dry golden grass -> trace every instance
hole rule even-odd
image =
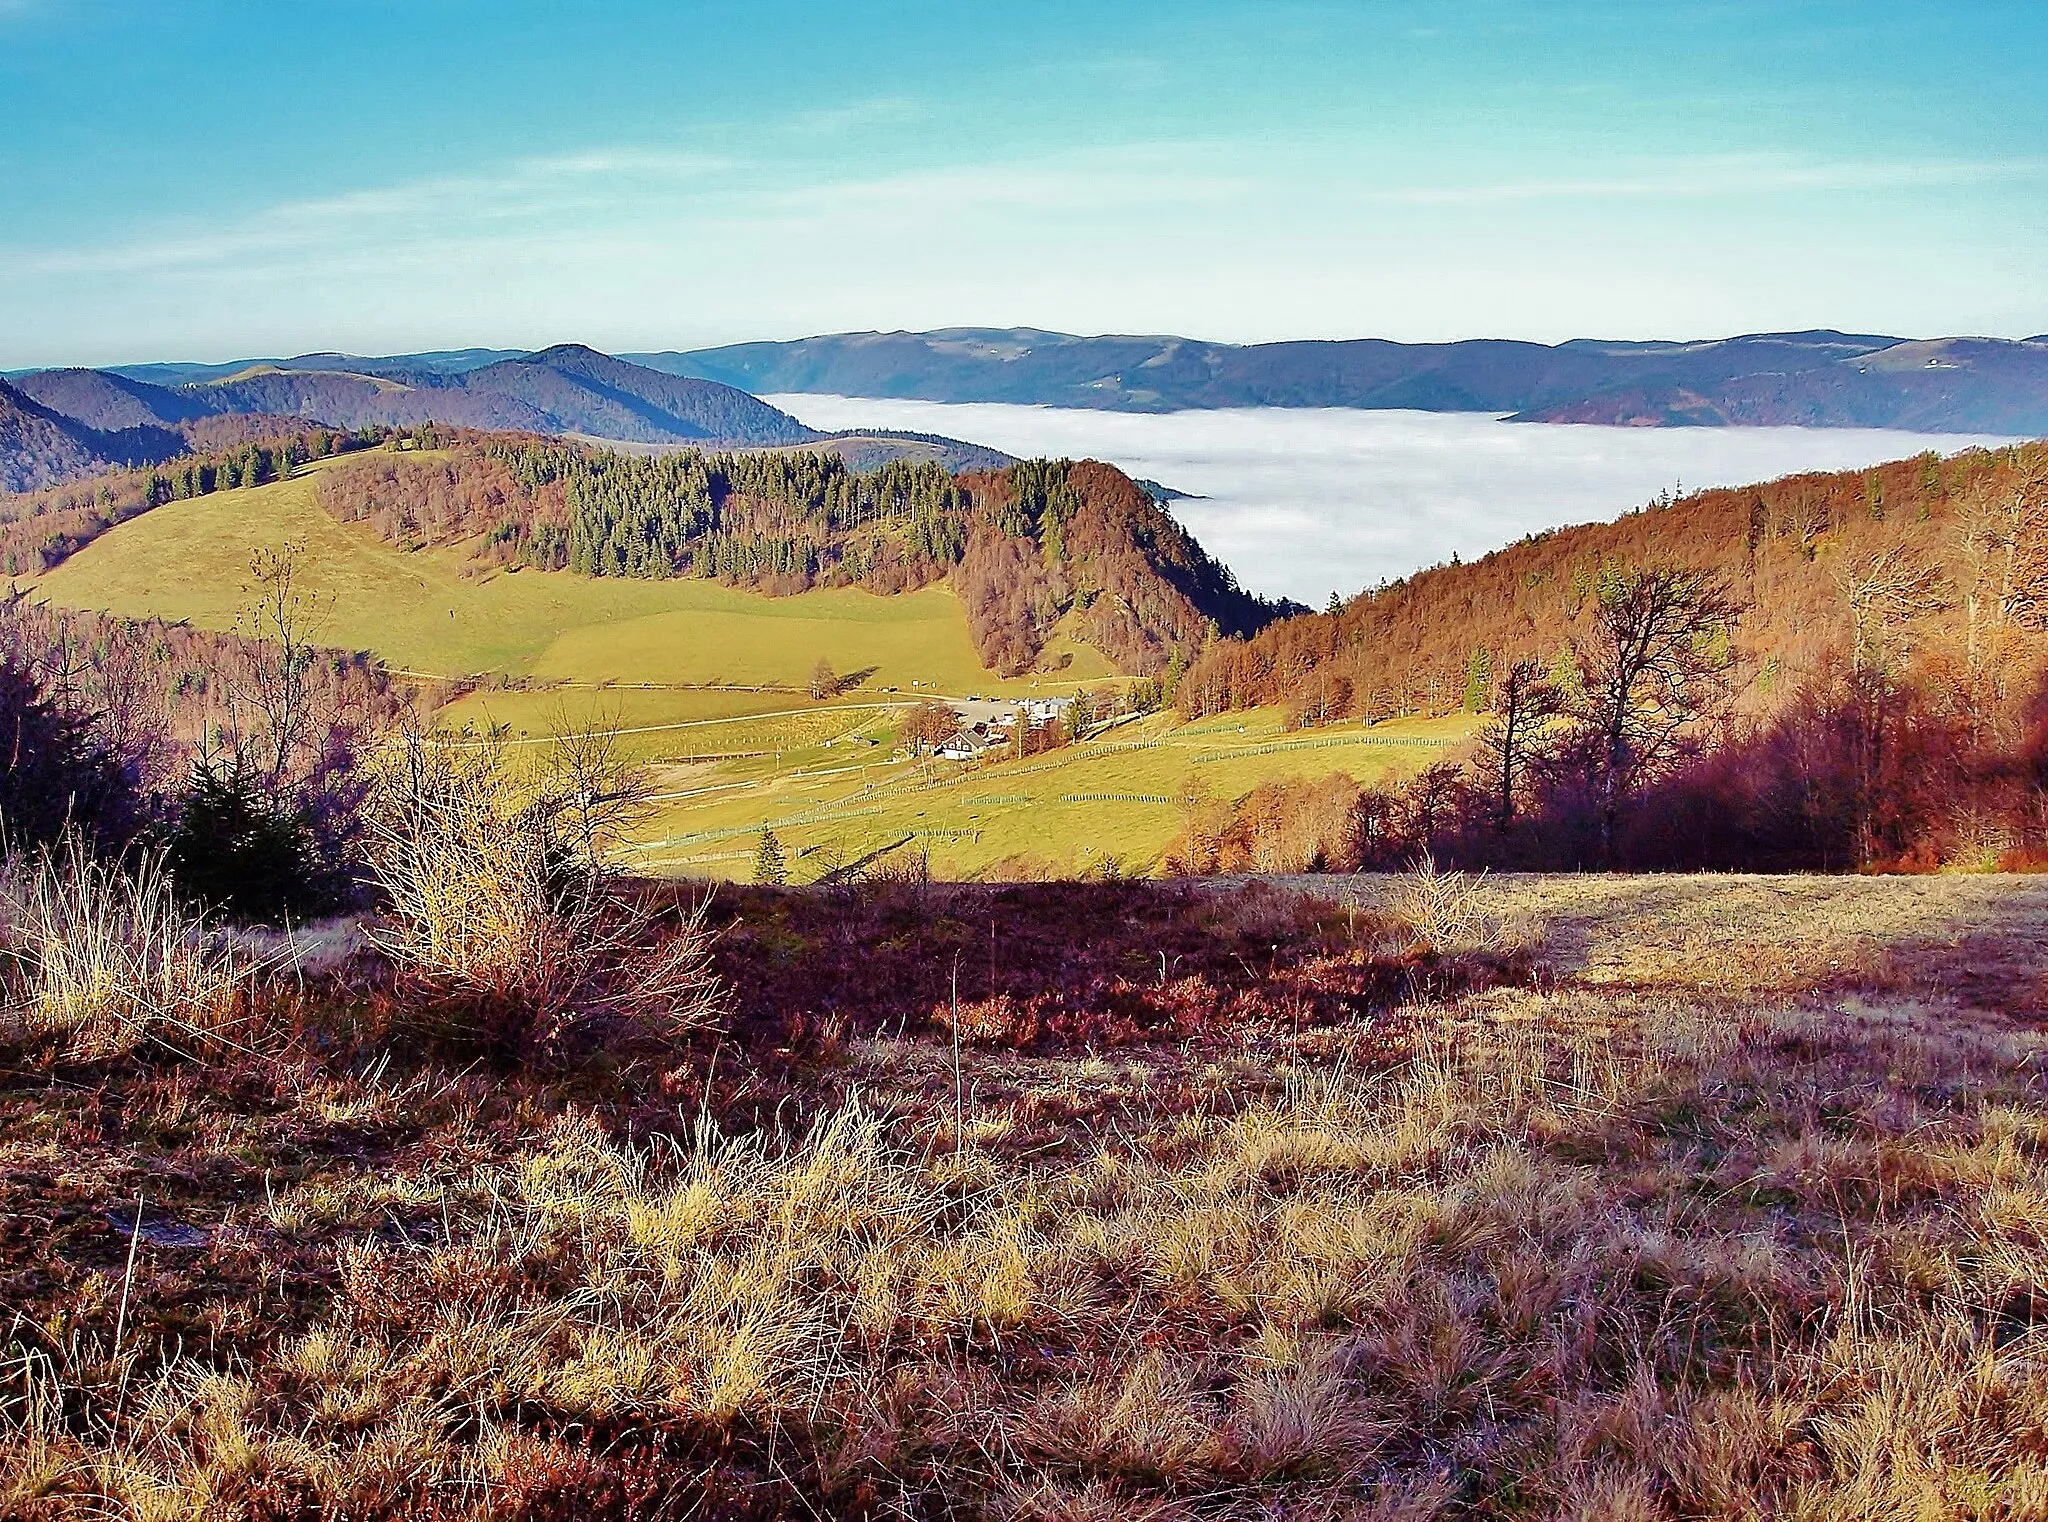
[[[245,1017],[247,986],[259,969],[253,959],[241,956],[177,902],[159,858],[143,855],[128,868],[100,862],[69,838],[49,851],[0,860],[0,1018],[33,1040],[49,1041],[68,1058],[89,1060],[123,1054],[151,1041],[189,1050],[234,1043],[234,1033]]]
[[[0,1376],[0,1515],[637,1517],[785,1515],[1054,1518],[2022,1518],[2048,1504],[2048,1034],[2004,998],[2048,966],[2034,886],[1796,885],[1779,914],[1743,882],[1582,885],[1505,879],[1471,886],[1467,929],[1541,911],[1556,978],[1204,1050],[982,1051],[915,1033],[717,1057],[733,1073],[713,1121],[683,1065],[516,1081],[367,1050],[274,1073],[260,1105],[229,1108],[189,1066],[147,1073],[127,1089],[121,1135],[94,1134],[82,1099],[1,1109],[0,1170],[15,1209],[27,1174],[101,1210],[138,1166],[124,1146],[247,1152],[264,1175],[224,1211],[203,1260],[148,1246],[130,1285],[118,1251],[28,1295]],[[1969,1001],[1911,983],[1897,958],[1943,938],[1995,947],[2001,980]],[[1769,987],[1712,988],[1691,937],[1786,941],[1802,933]],[[1225,901],[1220,912],[1277,926],[1286,907],[1269,894]],[[242,1305],[221,1286],[269,1282]]]
[[[1707,993],[1800,994],[1822,986],[1855,986],[1985,1001],[2027,1013],[2041,1012],[2048,989],[2037,950],[2048,938],[2048,877],[1979,874],[1891,877],[1506,873],[1470,880],[1469,908],[1537,941],[1562,975],[1592,985],[1688,988]],[[1398,910],[1408,874],[1269,878],[1269,882],[1303,894],[1368,909]]]
[[[601,864],[619,825],[630,817],[635,782],[603,753],[577,753],[529,778],[515,777],[496,741],[436,742],[409,731],[387,757],[369,816],[373,842],[371,864],[389,906],[368,933],[398,975],[397,1016],[521,1055],[558,1055],[563,1047],[592,1040],[675,1039],[707,1020],[717,1001],[699,914],[666,931],[632,893],[621,892]]]

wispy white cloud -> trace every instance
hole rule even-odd
[[[472,236],[500,238],[505,223],[528,219],[559,218],[617,205],[650,189],[671,191],[731,168],[733,161],[712,155],[645,148],[614,148],[515,160],[488,174],[427,177],[333,195],[282,202],[231,225],[184,232],[173,230],[140,240],[104,246],[20,253],[18,268],[49,274],[138,273],[222,265],[248,258],[386,239],[407,226],[443,246],[468,231]]]
[[[1455,184],[1360,187],[1338,192],[1357,202],[1412,206],[1485,206],[1544,201],[1713,198],[1794,192],[1827,193],[1964,185],[2039,178],[2048,171],[2048,161],[2030,158],[1992,161],[1798,161],[1776,156],[1712,156],[1668,159],[1619,175]]]
[[[2041,178],[2048,167],[2042,160],[1810,161],[1775,155],[1674,157],[1626,164],[1616,173],[1480,182],[1396,182],[1389,167],[1365,157],[1349,164],[1333,144],[1243,146],[1190,140],[1090,148],[975,164],[913,164],[888,172],[809,167],[796,155],[625,143],[517,159],[475,174],[428,176],[277,204],[227,225],[164,225],[139,238],[102,245],[10,251],[10,262],[25,274],[78,275],[189,271],[300,252],[321,262],[351,245],[375,245],[397,255],[407,244],[444,250],[466,239],[497,243],[516,225],[537,231],[576,223],[586,235],[633,233],[655,238],[695,225],[787,235],[793,228],[842,226],[850,216],[884,223],[915,214],[951,222],[1035,215],[1126,219],[1176,207],[1224,223],[1273,199],[1313,197],[1325,213],[1391,207],[1418,210],[1626,200],[1666,200],[1898,190]],[[914,99],[885,97],[788,118],[763,135],[805,141],[915,120],[922,109]],[[0,10],[25,7],[45,0],[0,0]],[[1075,230],[1053,224],[1043,230],[1054,237]]]
[[[301,253],[325,268],[350,249],[368,246],[391,258],[416,245],[444,252],[466,240],[498,247],[520,227],[541,238],[556,232],[593,246],[605,236],[659,238],[688,228],[771,234],[801,227],[821,230],[852,217],[887,222],[917,213],[940,219],[1003,212],[1121,213],[1171,205],[1221,207],[1252,194],[1258,187],[1249,175],[1188,167],[1196,156],[1171,145],[1079,151],[1014,162],[843,177],[798,173],[786,162],[641,146],[618,146],[514,161],[485,174],[432,176],[278,204],[226,225],[161,229],[147,237],[107,245],[15,251],[11,262],[24,272],[54,275],[137,274],[201,270]],[[891,108],[879,102],[872,113],[850,108],[846,115],[880,120]]]
[[[907,124],[921,120],[927,115],[926,103],[912,96],[880,96],[838,106],[799,112],[767,126],[766,130],[781,135],[808,137],[845,134],[872,127]],[[761,131],[761,126],[756,124],[744,130]]]
[[[761,206],[773,209],[810,209],[830,215],[857,208],[891,215],[921,209],[948,216],[978,207],[1079,211],[1152,207],[1166,204],[1211,207],[1252,195],[1259,183],[1250,173],[1203,166],[1206,155],[1179,144],[1152,144],[1124,148],[1092,149],[1006,162],[916,169],[890,174],[789,186],[762,196]]]
[[[1902,198],[1960,185],[2008,182],[2003,201],[2030,207],[2043,160],[1845,160],[1772,154],[1609,158],[1585,173],[1470,180],[1358,139],[1160,139],[980,159],[924,131],[917,101],[884,98],[737,131],[709,127],[682,141],[605,144],[279,202],[232,219],[149,224],[122,239],[54,247],[0,246],[0,330],[59,332],[46,313],[91,311],[121,358],[230,321],[310,347],[367,344],[373,327],[399,346],[522,341],[536,333],[647,347],[848,328],[1020,322],[1096,331],[1189,331],[1214,339],[1374,333],[1407,338],[1600,331],[1684,335],[1826,324],[1952,331],[1953,290],[2039,290],[2011,272],[2039,267],[2037,215],[2010,222],[2005,241],[1962,236],[1974,225],[1894,217]],[[2039,331],[2037,310],[2006,318],[2003,308],[1966,319],[1975,329]],[[1765,239],[1775,250],[1767,269],[1728,259],[1728,248]],[[1919,238],[1863,235],[1889,218]],[[1722,197],[1708,237],[1694,204]],[[1777,236],[1795,199],[1802,236]],[[1577,232],[1595,223],[1608,229],[1590,250]]]

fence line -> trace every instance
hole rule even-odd
[[[1189,764],[1198,765],[1284,752],[1356,746],[1442,749],[1453,743],[1449,740],[1423,737],[1370,737],[1360,736],[1306,741],[1282,742],[1203,755],[1192,758]]]
[[[1096,802],[1161,804],[1180,805],[1187,801],[1183,798],[1166,795],[1126,794],[1109,793],[1071,794],[1063,795],[1062,801],[1068,803],[1089,803]]]

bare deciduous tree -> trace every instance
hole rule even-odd
[[[541,785],[544,795],[553,799],[561,837],[574,843],[588,872],[601,873],[608,857],[649,809],[650,786],[644,770],[625,760],[619,748],[619,714],[615,711],[574,722],[560,709]]]
[[[1723,579],[1708,572],[1662,565],[1635,571],[1603,569],[1596,591],[1594,627],[1589,638],[1573,641],[1583,691],[1577,703],[1582,755],[1598,804],[1601,860],[1611,862],[1620,812],[1628,798],[1647,780],[1690,751],[1701,724],[1722,709],[1730,695],[1728,633],[1743,610]]]
[[[1989,672],[1995,681],[2002,671],[2008,627],[2039,631],[2048,627],[2048,461],[2035,461],[2016,482],[2001,484],[1995,477],[1980,482],[1965,499],[1958,520],[1959,545],[1966,576],[1962,597],[1966,618],[1966,663],[1974,682]]]
[[[916,755],[927,755],[954,737],[961,730],[961,720],[949,705],[932,699],[918,704],[907,713],[898,731],[898,741]]]
[[[26,595],[12,589],[0,596],[0,658],[10,657],[73,713],[93,716],[93,726],[145,787],[160,785],[171,760],[170,724],[163,685],[150,670],[143,646],[135,640],[85,640],[48,606],[27,600]]]
[[[1852,739],[1856,772],[1856,828],[1862,860],[1872,860],[1875,854],[1875,802],[1885,761],[1887,736],[1902,689],[1894,658],[1912,621],[1949,606],[1943,570],[1918,556],[1908,545],[1896,543],[1877,551],[1845,558],[1834,577],[1849,610],[1851,626],[1850,712],[1854,720]]]
[[[1852,664],[1859,670],[1886,662],[1890,635],[1914,620],[1949,606],[1945,576],[1940,567],[1921,558],[1906,544],[1896,543],[1874,552],[1847,557],[1836,570],[1835,579],[1850,612]]]
[[[311,639],[331,610],[332,598],[304,588],[298,575],[304,548],[289,543],[279,548],[261,547],[250,556],[250,581],[243,589],[249,600],[237,621],[236,632],[255,642],[251,662],[225,686],[230,718],[225,739],[231,750],[230,760],[239,774],[258,776],[274,789],[291,781],[320,748],[307,675],[316,655]]]
[[[1493,705],[1494,715],[1480,735],[1482,773],[1492,795],[1496,830],[1505,834],[1513,825],[1517,794],[1524,782],[1548,723],[1560,710],[1561,697],[1537,661],[1525,658],[1514,662],[1499,684]]]
[[[1324,666],[1317,666],[1300,679],[1294,690],[1294,696],[1289,706],[1296,728],[1324,727],[1335,722],[1349,709],[1352,695],[1352,684],[1349,678]]]

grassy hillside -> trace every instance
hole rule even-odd
[[[1046,669],[1046,647],[1061,622],[1129,675],[1154,675],[1197,655],[1213,629],[1250,634],[1284,609],[1251,597],[1142,489],[1113,467],[1090,461],[1021,461],[999,471],[955,477],[931,461],[859,472],[833,452],[629,455],[515,436],[448,439],[446,452],[392,451],[365,456],[320,478],[319,503],[343,523],[362,524],[404,551],[460,548],[477,573],[499,566],[642,579],[704,579],[776,595],[848,587],[891,596],[946,580],[961,597],[980,660],[1007,674]]]
[[[315,493],[320,464],[289,481],[170,502],[110,530],[35,583],[37,594],[61,605],[231,629],[244,603],[250,554],[263,546],[302,545],[306,582],[327,604],[319,641],[372,651],[398,670],[441,676],[499,673],[526,681],[526,690],[479,690],[442,712],[448,726],[505,727],[520,746],[588,725],[619,728],[624,754],[654,767],[659,801],[633,865],[665,874],[744,876],[758,831],[772,825],[796,855],[800,880],[888,845],[929,852],[934,871],[949,877],[1033,864],[1058,872],[1153,869],[1185,820],[1187,797],[1232,798],[1273,777],[1341,771],[1364,781],[1412,771],[1470,733],[1467,719],[1285,735],[1277,709],[1183,729],[1168,715],[1118,727],[1098,741],[1000,766],[912,761],[894,753],[901,711],[922,693],[1054,694],[1115,676],[1102,653],[1057,625],[1046,649],[1054,674],[1003,681],[980,664],[960,603],[945,583],[890,597],[842,587],[777,598],[696,578],[657,580],[479,567],[462,544],[409,553],[324,511]],[[804,688],[821,655],[840,673],[866,675],[840,698],[816,704]]]
[[[1464,744],[1476,722],[1460,718],[1347,728],[1308,735],[1285,731],[1277,709],[1237,716],[1229,725],[1180,725],[1168,714],[1114,728],[1097,740],[1025,758],[994,763],[936,763],[890,757],[893,715],[854,711],[777,719],[754,718],[672,732],[667,755],[749,752],[710,764],[680,765],[662,774],[666,798],[628,859],[638,870],[726,878],[748,876],[759,831],[770,827],[796,859],[793,880],[809,880],[836,864],[888,848],[896,860],[927,852],[933,875],[956,879],[986,873],[1066,876],[1106,872],[1156,872],[1169,843],[1183,830],[1192,801],[1236,798],[1272,778],[1342,773],[1364,784],[1408,776]]]
[[[529,570],[482,571],[459,549],[406,553],[329,515],[316,501],[316,469],[287,482],[170,503],[118,527],[34,583],[39,594],[59,604],[229,629],[244,603],[249,557],[259,546],[303,545],[309,584],[332,602],[318,637],[325,643],[372,650],[398,668],[440,675],[498,672],[592,682],[802,684],[821,655],[843,673],[872,669],[870,688],[924,683],[959,692],[998,684],[976,658],[958,603],[943,586],[893,598],[843,588],[775,598],[696,579],[593,578]]]

